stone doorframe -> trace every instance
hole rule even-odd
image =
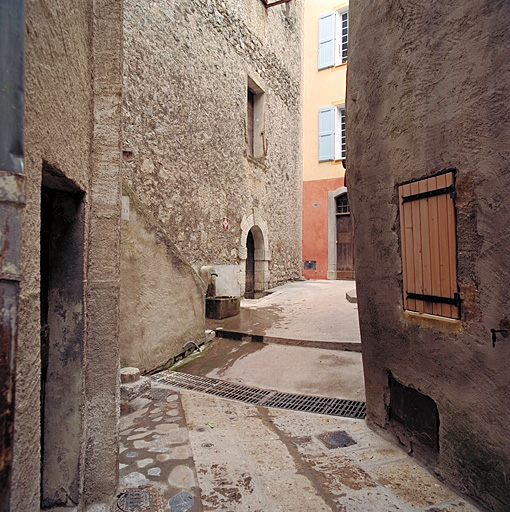
[[[247,249],[246,245],[248,234],[251,230],[253,235],[255,248],[254,252],[255,266],[255,282],[254,284],[255,292],[259,292],[268,289],[270,278],[269,263],[271,259],[271,254],[269,248],[269,232],[267,223],[262,217],[258,208],[254,208],[252,213],[248,216],[244,215],[241,224],[241,235],[240,244],[238,251],[240,262],[240,271],[239,275],[240,295],[244,297],[246,284],[246,271]]]
[[[337,252],[336,241],[337,236],[336,229],[337,231],[336,216],[336,201],[337,197],[347,193],[347,187],[343,186],[335,190],[328,192],[328,264],[327,279],[337,279]]]

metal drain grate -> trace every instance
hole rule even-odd
[[[167,370],[151,376],[154,381],[189,390],[202,392],[224,398],[236,400],[255,405],[328,415],[346,417],[358,419],[364,419],[366,415],[366,402],[292,394],[266,390],[194,375]]]

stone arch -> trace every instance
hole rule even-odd
[[[267,223],[262,217],[257,208],[249,215],[243,217],[241,224],[241,234],[239,250],[240,266],[239,282],[241,296],[245,296],[246,290],[246,283],[248,271],[247,267],[248,263],[248,249],[247,245],[250,233],[253,238],[254,291],[253,289],[254,294],[260,293],[268,288],[270,279],[269,263],[271,259],[269,244],[268,228]]]
[[[338,197],[347,193],[347,187],[343,186],[328,192],[328,264],[327,279],[337,279],[337,266],[336,227],[336,201]]]

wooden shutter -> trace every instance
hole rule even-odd
[[[318,69],[322,69],[334,66],[335,62],[335,12],[331,12],[319,17],[319,23]]]
[[[457,282],[457,264],[454,197],[455,193],[453,171],[436,176],[400,186],[399,191],[404,297],[404,309],[452,318],[460,318],[460,301]]]
[[[319,161],[323,161],[334,160],[335,152],[335,142],[334,138],[335,128],[335,115],[336,107],[332,106],[319,109],[319,120],[318,124],[319,130]]]

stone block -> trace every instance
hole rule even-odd
[[[132,383],[138,381],[140,378],[140,371],[138,368],[132,367],[125,367],[120,370],[120,372],[121,384]]]
[[[126,401],[130,401],[140,396],[150,390],[151,386],[151,381],[149,377],[140,377],[136,382],[132,382],[121,384],[120,389],[121,400]]]

